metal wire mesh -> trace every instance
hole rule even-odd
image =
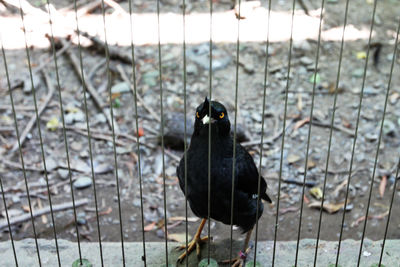
[[[106,0],[101,0],[101,11],[104,35],[107,83],[106,87],[109,100],[109,121],[111,128],[111,140],[113,151],[115,180],[118,210],[118,220],[122,262],[123,266],[128,265],[125,254],[122,201],[117,157],[117,138],[120,132],[114,113],[112,90],[112,71],[110,65],[110,52],[107,37]],[[160,15],[162,11],[160,5],[160,0],[156,1],[157,28],[157,46],[158,54],[156,58],[158,67],[160,141],[161,149],[163,216],[163,237],[165,245],[165,265],[170,263],[168,239],[167,188],[164,130],[165,122],[164,99],[166,90],[164,85]],[[293,38],[296,13],[296,1],[292,1],[289,45],[285,78],[286,82],[283,100],[283,111],[278,182],[276,196],[276,209],[272,255],[272,267],[276,264],[282,182],[284,178],[283,168],[284,164],[285,138],[287,134],[288,106],[289,94],[292,80]],[[137,85],[133,22],[133,0],[129,0],[130,37],[132,81],[121,71],[124,80],[128,80],[133,93],[135,117],[136,138],[132,141],[136,142],[137,168],[140,202],[142,256],[143,264],[147,267],[146,249],[143,182],[139,129],[138,102],[139,96]],[[47,0],[51,47],[55,70],[61,121],[62,135],[65,150],[70,189],[73,206],[74,221],[79,260],[82,266],[84,257],[81,247],[81,240],[73,182],[66,123],[64,118],[63,95],[57,57],[52,14],[49,0]],[[79,62],[76,62],[80,70],[85,115],[86,133],[88,144],[93,191],[101,265],[104,266],[101,229],[92,146],[92,140],[87,92],[90,91],[85,81],[84,59],[82,49],[78,15],[77,1],[74,0],[74,7],[79,55]],[[300,246],[306,183],[309,159],[317,81],[316,77],[318,72],[322,42],[321,37],[325,5],[325,0],[322,0],[319,16],[319,24],[315,57],[314,78],[312,82],[311,102],[305,155],[304,172],[301,190],[300,208],[294,266],[298,266],[298,258],[300,251]],[[318,266],[317,261],[328,176],[335,118],[345,41],[345,37],[350,1],[346,0],[343,25],[331,116],[329,126],[329,136],[321,199],[313,265]],[[339,261],[347,208],[359,127],[372,43],[377,1],[374,0],[363,73],[353,140],[340,231],[335,265],[339,266]],[[59,247],[48,174],[46,163],[45,141],[42,137],[39,111],[34,82],[23,9],[20,0],[19,8],[25,41],[25,48],[37,125],[41,157],[43,166],[58,265],[61,266]],[[391,57],[391,64],[385,98],[383,105],[376,150],[369,189],[357,265],[360,266],[370,207],[380,151],[389,96],[397,53],[400,24],[399,20]],[[233,148],[232,167],[231,202],[230,215],[231,219],[230,232],[229,263],[233,258],[233,245],[234,197],[236,173],[236,153],[238,102],[240,89],[239,85],[241,2],[236,3],[238,9],[235,70],[234,98]],[[186,2],[183,0],[182,5],[183,43],[182,64],[184,132],[183,152],[185,189],[185,235],[186,253],[188,253],[189,233],[188,221],[187,154],[187,103],[186,18]],[[20,160],[27,197],[38,264],[42,264],[33,208],[18,125],[5,50],[1,38],[3,58]],[[261,122],[261,139],[259,150],[258,196],[260,189],[264,144],[264,126],[266,114],[269,67],[270,23],[272,0],[266,8],[268,12],[265,67],[264,71]],[[213,15],[213,1],[209,1],[209,26],[208,97],[210,104],[213,99]],[[210,126],[208,132],[208,160],[207,164],[208,180],[208,236],[211,236],[211,219],[212,163],[211,159],[212,134]],[[395,197],[400,163],[398,163],[386,223],[379,263],[381,266]],[[14,257],[15,265],[18,266],[17,252],[14,243],[13,231],[8,210],[2,177],[0,175],[0,185],[7,224]],[[255,237],[254,266],[256,266],[259,225],[258,219],[255,223]],[[48,74],[43,70],[48,90],[55,90]],[[211,256],[211,238],[208,238],[207,256],[209,265]],[[257,219],[260,201],[257,197]],[[184,262],[189,267],[189,259]],[[211,105],[209,105],[209,114],[211,114]]]

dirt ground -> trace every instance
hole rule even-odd
[[[356,0],[350,1],[347,24],[352,29],[366,33],[366,37],[345,40],[341,68],[328,171],[325,176],[328,147],[341,40],[341,32],[335,40],[323,39],[320,49],[313,118],[306,180],[311,186],[306,186],[300,238],[317,238],[320,209],[315,207],[326,177],[325,208],[322,213],[321,240],[338,240],[343,213],[343,208],[362,86],[364,90],[350,185],[348,210],[345,219],[343,239],[361,239],[379,137],[400,10],[399,2],[395,0],[378,1],[367,75],[363,84],[363,75],[373,6],[372,1]],[[317,45],[317,32],[312,32],[309,38],[294,41],[291,53],[290,80],[287,84],[289,39],[271,42],[269,48],[264,138],[270,141],[263,146],[263,162],[261,172],[266,179],[273,204],[267,205],[259,222],[259,240],[274,239],[278,192],[283,123],[286,89],[288,83],[287,116],[282,171],[277,240],[297,240],[308,133]],[[142,241],[140,198],[137,157],[141,157],[145,241],[160,241],[164,239],[164,209],[162,152],[160,144],[160,98],[158,48],[155,43],[135,46],[138,94],[143,98],[138,107],[140,154],[137,154],[134,98],[128,86],[124,86],[118,66],[131,78],[132,66],[117,59],[110,59],[110,80],[114,90],[112,96],[113,114],[121,135],[117,138],[116,153],[124,241]],[[392,192],[396,190],[393,207],[400,205],[400,187],[393,188],[399,156],[400,93],[399,56],[397,52],[395,62],[373,186],[365,237],[375,240],[383,239]],[[101,110],[86,93],[89,119],[93,136],[91,140],[102,241],[119,241],[121,236],[111,128]],[[244,143],[258,165],[260,154],[259,140],[261,136],[263,89],[266,55],[264,42],[240,42],[239,50],[238,121],[251,144]],[[67,55],[69,51],[79,59],[79,48],[74,44],[57,59],[63,105],[68,122],[66,132],[73,179],[84,182],[83,177],[91,177],[90,153],[86,129],[84,97],[80,80]],[[0,154],[0,172],[10,215],[16,216],[29,211],[18,149],[12,152],[16,137],[3,57],[0,69]],[[66,169],[66,154],[61,119],[57,87],[40,118],[40,125],[53,205],[71,201],[71,190]],[[161,45],[163,102],[165,116],[176,117],[178,112],[183,114],[183,45],[170,43]],[[15,87],[12,91],[20,135],[27,126],[29,119],[35,114],[25,49],[4,49],[10,80]],[[236,73],[236,42],[215,42],[213,46],[213,60],[219,64],[212,73],[213,98],[227,105],[233,126]],[[170,239],[182,241],[185,230],[185,200],[177,182],[175,170],[183,151],[167,147],[165,156],[166,206]],[[193,124],[195,107],[209,94],[209,75],[202,51],[208,52],[208,42],[187,44],[187,124]],[[35,123],[21,147],[31,194],[33,209],[37,210],[48,205],[39,135]],[[107,71],[104,52],[85,46],[82,50],[83,66],[88,79],[93,85],[103,103],[102,109],[109,113],[110,102],[107,87]],[[88,188],[73,190],[75,199],[89,198],[89,204],[77,209],[81,239],[87,241],[98,241],[93,185],[89,181]],[[34,73],[47,57],[52,60],[51,49],[32,46],[29,50],[39,107],[49,90],[41,71]],[[345,0],[326,2],[323,31],[343,27]],[[55,213],[57,237],[76,241],[73,209]],[[50,214],[35,219],[36,230],[40,238],[54,238]],[[393,208],[387,238],[400,239],[400,212]],[[229,237],[230,227],[212,220],[211,233],[215,241]],[[15,239],[33,237],[31,221],[12,227]],[[136,12],[156,15],[156,1],[133,1]],[[187,14],[208,13],[207,1],[189,1]],[[178,0],[160,2],[160,13],[182,13]],[[292,1],[281,0],[272,3],[272,11],[281,12],[290,18]],[[19,16],[16,9],[0,2],[2,20]],[[215,13],[230,11],[230,1],[213,1]],[[56,70],[51,60],[43,69],[56,85]],[[313,15],[318,14],[321,3],[313,0],[305,2]],[[199,221],[189,210],[189,233],[194,233]],[[55,1],[54,5],[57,10],[64,8],[72,10],[71,1]],[[130,56],[130,46],[118,46],[118,52]],[[35,8],[45,11],[45,4],[30,1]],[[7,228],[0,231],[0,240],[8,240]],[[305,16],[300,6],[296,6],[296,16]],[[121,1],[120,6],[128,12],[128,2]],[[175,128],[167,123],[165,132],[173,132]],[[234,238],[243,238],[235,228]],[[0,216],[4,215],[4,205],[0,204]],[[268,8],[267,3],[262,0],[260,8]],[[91,13],[102,14],[98,6]],[[107,14],[113,14],[113,8],[107,7]],[[279,31],[279,25],[272,25],[271,29]],[[174,121],[182,126],[182,119]]]

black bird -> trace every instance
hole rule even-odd
[[[194,130],[187,153],[187,199],[194,214],[203,219],[193,239],[188,245],[188,254],[196,247],[198,257],[200,252],[200,243],[206,241],[208,237],[201,238],[200,235],[208,216],[208,159],[209,127],[211,127],[211,168],[210,217],[225,224],[231,224],[232,169],[233,163],[233,139],[230,133],[230,123],[226,108],[219,102],[211,101],[211,116],[209,112],[210,101],[206,98],[204,102],[197,107],[195,117]],[[248,245],[253,227],[262,214],[264,206],[260,200],[258,212],[258,218],[256,218],[257,206],[258,180],[259,176],[257,168],[251,156],[240,144],[236,142],[236,152],[234,198],[233,225],[239,226],[243,233],[247,233],[243,250],[240,253],[241,257],[235,259],[234,267],[240,265],[248,252]],[[177,169],[180,187],[185,195],[185,163],[183,156]],[[271,203],[271,198],[266,194],[267,184],[262,176],[260,182],[260,198]],[[187,256],[184,252],[178,259],[180,263]]]

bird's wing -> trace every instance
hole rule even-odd
[[[258,184],[259,174],[256,166],[250,154],[239,144],[238,144],[236,148],[236,166],[237,174],[236,176],[238,180],[237,183],[237,189],[247,193],[253,195],[258,193]],[[261,198],[271,203],[271,200],[267,194],[266,195],[267,186],[266,182],[262,176],[260,178],[260,194]]]

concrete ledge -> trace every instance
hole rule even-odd
[[[27,239],[15,242],[19,266],[39,266],[34,239]],[[294,265],[296,245],[295,241],[277,242],[275,267],[289,267]],[[346,240],[342,242],[339,266],[344,267],[356,266],[359,249],[360,241]],[[147,266],[165,266],[165,242],[147,242],[146,246]],[[382,241],[372,241],[367,239],[364,243],[364,248],[360,265],[367,267],[373,266],[379,262]],[[102,242],[104,262],[104,266],[122,266],[121,243]],[[318,266],[327,267],[335,263],[336,258],[337,242],[320,241],[318,253]],[[386,240],[383,264],[387,267],[400,267],[400,240]],[[79,257],[77,243],[64,240],[58,240],[62,266],[70,266]],[[126,242],[125,246],[126,266],[144,266],[142,259],[143,245],[139,242]],[[40,253],[43,266],[58,266],[54,240],[39,240]],[[315,240],[309,239],[303,239],[300,245],[298,266],[302,267],[313,266],[315,247]],[[271,266],[273,246],[273,241],[263,241],[258,243],[257,261],[263,266]],[[95,266],[101,266],[99,247],[98,243],[81,243],[82,256],[87,259]],[[211,257],[219,261],[229,257],[229,239],[219,242],[211,243]],[[0,266],[15,266],[11,245],[9,241],[0,243]],[[169,262],[175,266],[177,257],[181,253],[175,249],[178,243],[168,242]],[[189,259],[189,266],[198,266],[198,261],[194,252]],[[236,254],[243,243],[234,240],[234,254]],[[207,245],[203,245],[202,250],[202,256],[207,258]]]

